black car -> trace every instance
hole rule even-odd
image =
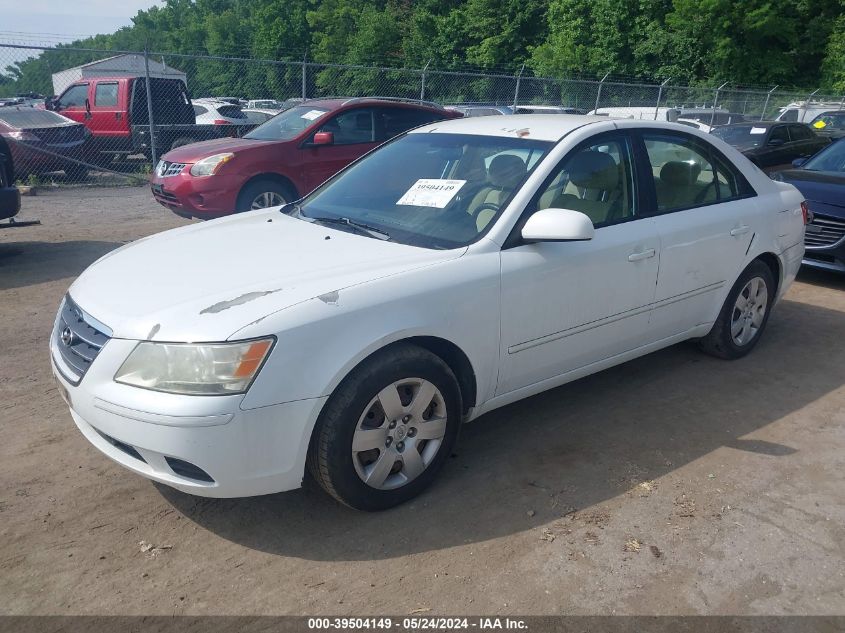
[[[14,184],[14,166],[11,151],[8,145],[4,139],[0,138],[0,220],[5,220],[14,217],[20,211],[20,196],[19,191]]]
[[[799,159],[794,162],[796,168],[772,174],[772,180],[787,182],[795,186],[806,198],[812,218],[805,231],[805,265],[845,273],[845,139],[840,139],[808,160]]]
[[[820,136],[824,136],[834,140],[845,137],[845,110],[835,110],[822,113],[818,115],[810,122],[809,126]]]
[[[54,112],[25,106],[0,107],[0,136],[6,140],[13,154],[18,178],[24,179],[30,174],[41,174],[63,170],[68,175],[80,180],[87,177],[88,170],[82,162],[86,159],[90,134],[84,125]]]
[[[711,133],[738,149],[759,167],[767,171],[790,164],[795,159],[811,156],[830,143],[830,139],[818,135],[807,125],[799,123],[766,122],[748,122],[717,127]]]

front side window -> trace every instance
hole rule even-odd
[[[787,126],[775,126],[771,131],[768,141],[769,144],[773,144],[784,143],[789,142],[790,138],[788,133]]]
[[[749,195],[752,191],[745,178],[726,160],[705,143],[693,137],[644,133],[643,138],[651,170],[658,212],[662,213],[727,201]]]
[[[827,127],[840,128],[845,128],[845,110],[840,113],[826,113],[819,115],[811,121],[810,126],[816,129],[823,129]]]
[[[798,121],[798,109],[786,109],[779,118],[779,120],[784,121]]]
[[[542,156],[547,153],[553,143],[528,139],[439,133],[418,134],[412,133],[398,138],[357,162],[306,197],[299,208],[290,208],[288,212],[309,221],[332,220],[346,219],[381,231],[394,241],[428,248],[445,249],[463,246],[477,239],[491,226]],[[530,168],[521,155],[531,155],[535,162]]]
[[[96,84],[95,93],[95,106],[116,106],[118,101],[118,84],[116,83],[100,83]]]
[[[565,157],[540,193],[537,204],[537,210],[548,208],[560,208],[578,211],[587,215],[597,228],[633,217],[635,210],[635,192],[630,143],[627,137],[618,136],[577,148]]]
[[[74,85],[66,91],[60,98],[60,103],[61,107],[85,106],[84,105],[88,97],[88,84]]]
[[[333,134],[333,145],[341,145],[371,143],[376,141],[374,126],[374,113],[372,108],[363,108],[346,111],[330,119],[319,128],[318,132],[328,132]]]

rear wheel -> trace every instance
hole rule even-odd
[[[324,490],[343,503],[357,509],[372,511],[390,508],[414,497],[431,484],[454,446],[461,421],[461,395],[456,378],[444,361],[426,350],[412,345],[401,344],[390,347],[368,359],[340,384],[328,401],[313,434],[308,459],[309,470]]]
[[[712,329],[699,343],[702,350],[711,355],[726,359],[737,359],[749,353],[758,342],[767,323],[775,295],[775,281],[770,269],[763,261],[755,260],[743,272],[732,288]]]
[[[239,212],[266,208],[283,205],[295,200],[295,196],[289,187],[278,181],[267,179],[262,179],[249,184],[242,189],[238,197],[237,208]]]

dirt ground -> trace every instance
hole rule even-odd
[[[214,500],[195,498],[149,482],[108,461],[77,432],[51,378],[46,347],[58,302],[75,276],[98,257],[125,242],[186,223],[153,202],[147,188],[59,190],[25,198],[21,219],[39,218],[44,224],[0,233],[0,614],[27,614],[827,614],[845,612],[845,277],[805,272],[773,314],[763,341],[748,358],[731,363],[704,356],[689,344],[680,345],[496,411],[465,427],[458,450],[435,486],[413,503],[376,515],[342,508],[314,488],[252,499]]]

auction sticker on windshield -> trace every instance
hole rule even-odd
[[[752,127],[750,131],[750,134],[765,134],[766,132],[766,128],[764,127]]]
[[[312,121],[322,116],[326,112],[319,110],[311,110],[301,115],[301,118]]]
[[[466,180],[434,179],[418,179],[411,187],[395,204],[399,205],[418,206],[424,207],[445,208],[466,182]]]

